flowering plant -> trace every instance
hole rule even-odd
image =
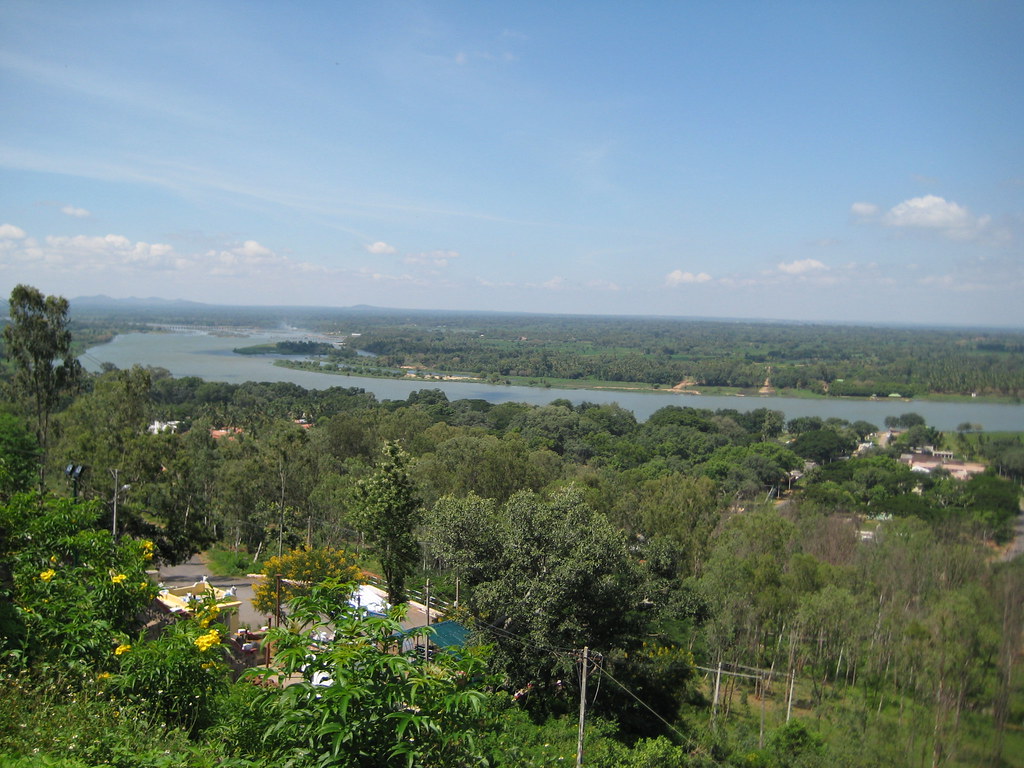
[[[0,505],[0,529],[8,534],[0,539],[0,559],[9,564],[13,584],[0,598],[12,606],[7,645],[21,654],[20,658],[29,665],[37,661],[57,661],[63,666],[104,668],[112,663],[111,648],[123,643],[119,639],[135,629],[137,618],[157,592],[146,575],[145,546],[127,537],[115,542],[102,523],[104,512],[100,503],[21,494]]]

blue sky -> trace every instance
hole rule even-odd
[[[0,7],[0,292],[26,281],[47,293],[175,298],[226,304],[374,305],[418,308],[1024,326],[1024,4],[1006,1],[908,2],[243,3],[1,2]]]

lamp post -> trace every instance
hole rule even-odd
[[[84,465],[79,465],[71,463],[66,466],[65,472],[66,476],[72,481],[73,489],[73,499],[77,501],[78,493],[78,484],[81,476],[85,469]]]
[[[112,537],[116,540],[117,536],[117,521],[118,497],[120,492],[130,489],[130,484],[120,485],[118,477],[119,473],[119,469],[111,469],[110,472],[114,481],[113,498]]]

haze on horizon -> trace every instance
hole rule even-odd
[[[232,305],[378,306],[449,310],[684,316],[1024,327],[1024,48],[1024,5],[1016,2],[699,4],[392,2],[351,4],[52,2],[0,1],[0,86],[6,113],[0,128],[0,292],[23,282],[62,296],[156,297]]]

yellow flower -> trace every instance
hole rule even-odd
[[[54,577],[57,573],[52,569],[47,569],[39,574],[39,579],[44,582],[50,582]]]
[[[102,672],[97,675],[97,680],[102,680],[107,679],[111,677],[111,674],[108,672]]]
[[[202,669],[210,669],[216,666],[215,662],[210,661],[210,662],[203,663],[201,666]]]
[[[114,654],[118,656],[131,651],[132,647],[130,644],[121,644],[115,649]]]
[[[155,546],[152,541],[144,540],[141,544],[143,552],[143,560],[150,560],[153,558]]]
[[[49,559],[51,563],[51,564],[55,564],[59,561],[56,555],[52,555]]]
[[[111,579],[112,583],[117,584],[124,582],[128,577],[124,574],[112,575]]]
[[[215,628],[207,633],[197,638],[194,642],[201,652],[205,652],[210,648],[220,643],[220,637],[219,633]]]

